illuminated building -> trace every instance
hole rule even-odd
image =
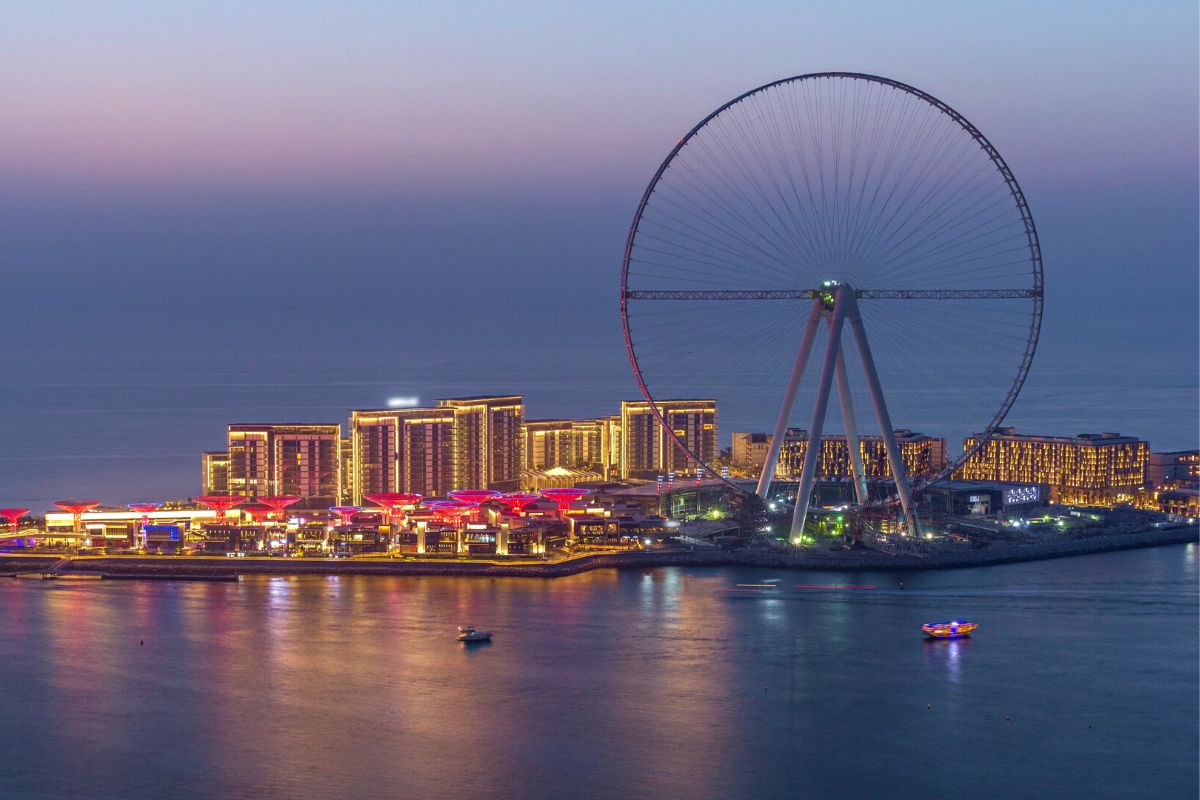
[[[351,496],[356,503],[362,503],[365,495],[386,492],[416,493],[427,497],[440,496],[455,488],[455,460],[454,439],[456,414],[450,408],[414,408],[353,411],[351,417]]]
[[[1014,428],[1002,428],[981,450],[966,461],[954,475],[955,479],[1048,484],[1052,503],[1087,506],[1111,506],[1135,501],[1139,488],[1145,485],[1149,452],[1147,442],[1113,433],[1083,434],[1073,437],[1034,436],[1017,434]],[[979,440],[978,435],[964,439],[964,448],[972,448]]]
[[[1200,488],[1200,451],[1192,450],[1149,454],[1147,466],[1147,481],[1143,491],[1139,493],[1135,505],[1144,510],[1160,511],[1182,517],[1195,517],[1196,506],[1196,490]]]
[[[229,455],[227,451],[207,451],[202,453],[202,495],[222,495],[229,494]]]
[[[607,475],[614,460],[611,449],[613,438],[613,418],[575,420],[526,420],[522,427],[522,445],[525,469],[537,470],[561,467],[572,469],[587,469],[597,472],[602,476]]]
[[[337,424],[232,424],[228,426],[228,489],[230,494],[251,497],[274,495],[295,495],[301,497],[305,506],[320,507],[336,503],[340,497],[341,479],[340,472],[341,426]]]
[[[339,439],[339,501],[349,500],[352,496],[353,488],[353,441],[351,435]]]
[[[520,487],[520,473],[522,465],[521,428],[524,417],[523,397],[518,395],[503,396],[481,396],[438,400],[438,407],[453,411],[453,440],[454,488],[486,488],[501,491],[517,491]]]
[[[527,469],[522,471],[522,490],[536,492],[545,489],[571,488],[583,483],[596,482],[603,480],[603,476],[596,472],[572,469],[564,467],[553,467],[546,469]]]
[[[190,530],[200,530],[203,526],[214,523],[223,524],[224,516],[210,509],[195,509],[161,508],[154,511],[135,511],[127,509],[96,509],[81,512],[79,523],[95,541],[109,548],[120,548],[132,546],[139,540],[139,528],[144,528],[160,545],[165,541],[182,542],[181,533]],[[76,522],[73,514],[67,511],[49,512],[45,515],[45,525],[48,536],[61,535],[74,529]]]
[[[1184,485],[1200,483],[1200,451],[1190,450],[1161,453],[1149,453],[1147,467],[1147,484],[1156,487],[1167,485]]]
[[[524,454],[524,465],[530,469],[542,469],[550,467],[574,467],[580,464],[578,452],[577,437],[571,420],[547,419],[549,420],[526,420],[522,427],[522,438]]]
[[[603,464],[603,472],[606,478],[611,479],[615,476],[619,476],[621,469],[622,447],[623,437],[622,420],[620,415],[600,417],[596,420],[600,427],[601,437],[601,449]]]
[[[771,439],[771,435],[764,433],[750,433],[734,432],[732,436],[731,461],[732,466],[755,472],[761,471],[769,450]]]
[[[933,475],[946,465],[946,440],[903,429],[894,431],[906,472],[911,477],[923,477]],[[822,436],[821,451],[817,461],[817,476],[827,478],[849,478],[851,474],[850,451],[845,436],[841,435]],[[779,480],[799,479],[808,445],[808,435],[804,429],[790,428],[786,431],[775,475]],[[883,438],[879,436],[860,436],[860,447],[864,471],[868,480],[891,478],[891,473]],[[771,437],[764,434],[768,448]]]
[[[621,407],[621,445],[620,478],[653,479],[658,475],[671,472],[681,475],[693,474],[699,466],[665,433],[649,404],[644,401],[623,401]],[[704,463],[713,463],[717,454],[717,412],[715,400],[663,400],[655,402],[665,422],[680,440]]]

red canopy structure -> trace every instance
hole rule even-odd
[[[495,499],[507,506],[511,514],[520,515],[523,513],[526,506],[539,499],[541,496],[537,494],[515,492],[502,494]]]
[[[90,500],[85,500],[77,501],[65,500],[63,501],[55,501],[54,505],[63,510],[71,514],[73,519],[73,532],[77,538],[81,533],[81,521],[83,513],[100,505],[100,501]]]
[[[362,510],[362,506],[335,506],[328,509],[338,514],[341,518],[341,525],[349,525],[352,516]]]
[[[144,527],[149,521],[149,514],[154,511],[160,508],[161,504],[156,502],[139,502],[135,503],[130,503],[127,507],[132,511],[142,513],[141,523]]]
[[[270,507],[274,513],[282,515],[284,510],[289,506],[299,502],[302,498],[298,496],[282,495],[284,496],[267,496],[258,498],[258,502]]]
[[[0,515],[7,520],[11,531],[14,533],[18,530],[19,521],[21,517],[28,513],[30,509],[26,508],[4,508],[0,510]]]
[[[499,491],[487,489],[461,489],[448,492],[448,496],[457,501],[462,501],[471,503],[480,504],[499,497],[501,493]]]
[[[499,491],[487,489],[463,489],[459,490],[452,490],[447,493],[453,500],[470,503],[474,504],[477,508],[484,503],[499,497],[501,493]]]
[[[478,507],[478,503],[459,500],[447,500],[428,503],[425,505],[432,510],[436,518],[444,522],[454,522],[463,516],[474,512]]]
[[[570,507],[571,503],[579,500],[591,494],[591,490],[579,488],[563,487],[565,488],[552,488],[539,491],[541,496],[556,502],[560,516],[565,514]]]
[[[262,504],[254,504],[243,508],[243,511],[249,514],[254,522],[260,524],[266,521],[269,515],[272,511],[272,507]]]
[[[386,519],[390,523],[397,514],[403,516],[403,507],[414,505],[420,502],[422,498],[422,494],[410,493],[381,492],[364,495],[364,499],[377,505],[383,509]]]
[[[199,503],[213,510],[216,515],[216,521],[219,523],[224,521],[226,516],[227,511],[241,503],[246,499],[240,496],[220,495],[209,495],[195,498],[195,502]]]

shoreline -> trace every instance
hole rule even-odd
[[[64,575],[97,575],[121,579],[200,580],[246,575],[393,575],[558,578],[598,569],[633,569],[672,566],[703,567],[735,566],[842,572],[853,571],[911,571],[981,567],[1200,541],[1200,527],[1182,525],[1137,533],[1039,544],[997,545],[968,553],[924,557],[892,556],[868,550],[847,552],[817,551],[794,553],[753,549],[641,551],[588,554],[552,562],[521,563],[387,559],[295,559],[255,558],[235,559],[187,556],[76,556],[54,573]],[[0,554],[0,575],[45,572],[63,560],[61,555]]]

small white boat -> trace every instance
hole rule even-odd
[[[472,626],[458,626],[457,640],[461,642],[476,642],[489,641],[492,636],[491,632],[478,630]]]

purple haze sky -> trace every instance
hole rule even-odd
[[[1067,362],[1115,370],[1153,355],[1194,387],[1197,361],[1197,14],[1195,2],[815,3],[665,3],[117,2],[38,1],[7,7],[0,33],[0,235],[8,324],[0,360],[15,383],[41,380],[50,353],[58,365],[157,363],[173,353],[181,366],[299,364],[340,359],[347,369],[405,370],[402,350],[464,354],[482,348],[515,362],[548,345],[584,353],[617,371],[623,358],[615,294],[621,253],[631,214],[648,179],[674,142],[711,109],[748,88],[784,76],[833,68],[876,73],[917,85],[957,108],[985,132],[1009,162],[1028,197],[1042,237],[1049,300],[1038,367]]]
[[[108,295],[171,302],[218,298],[210,283],[268,289],[289,269],[306,280],[376,281],[380,289],[440,291],[465,311],[490,303],[496,292],[592,304],[577,289],[610,291],[626,222],[646,180],[675,139],[712,108],[740,91],[784,75],[835,68],[875,72],[923,87],[963,111],[995,142],[1021,180],[1043,232],[1050,291],[1079,290],[1090,303],[1116,301],[1136,281],[1155,278],[1186,290],[1174,311],[1196,317],[1197,15],[1191,2],[935,4],[915,13],[912,3],[502,4],[306,3],[44,3],[9,9],[1,38],[0,175],[9,233],[2,248],[16,289],[34,293],[37,327]],[[63,297],[74,279],[88,294]],[[296,299],[328,297],[325,285]],[[49,290],[65,302],[45,308]],[[1154,313],[1140,322],[1167,324]]]

